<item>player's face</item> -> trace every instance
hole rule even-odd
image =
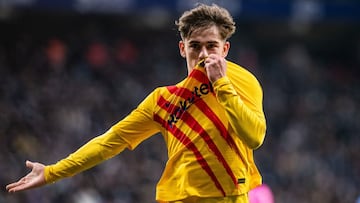
[[[230,46],[229,42],[222,39],[219,32],[218,28],[215,26],[214,26],[204,29],[195,30],[189,37],[179,42],[180,55],[186,58],[188,71],[189,74],[199,61],[207,57],[211,54],[216,54],[221,56],[225,58],[227,56]]]

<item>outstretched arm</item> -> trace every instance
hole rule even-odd
[[[31,169],[30,173],[16,182],[7,185],[6,188],[9,192],[16,192],[42,186],[48,183],[52,183],[63,178],[72,176],[76,174],[92,167],[120,153],[126,148],[133,149],[144,140],[159,131],[156,124],[152,120],[152,110],[146,106],[153,106],[153,98],[154,94],[151,94],[140,106],[124,119],[113,126],[105,133],[92,139],[66,158],[52,165],[44,165],[39,163],[27,161],[26,166]]]
[[[45,178],[44,175],[44,170],[45,166],[43,164],[35,162],[27,161],[26,162],[26,166],[31,169],[31,172],[16,182],[10,184],[5,187],[7,191],[12,193],[29,189],[42,186],[46,184]]]

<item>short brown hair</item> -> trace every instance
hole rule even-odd
[[[179,19],[179,20],[174,23],[178,26],[178,30],[182,38],[182,39],[186,39],[192,34],[194,30],[207,28],[211,26],[216,25],[219,29],[221,37],[225,40],[229,39],[235,31],[236,27],[235,28],[235,23],[231,15],[226,9],[214,4],[210,5],[200,4],[198,6],[188,11],[185,11]]]

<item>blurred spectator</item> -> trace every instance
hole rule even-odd
[[[129,40],[123,39],[121,39],[116,42],[114,57],[119,64],[124,64],[124,67],[131,65],[133,65],[138,62],[139,58],[138,57],[138,50],[136,46]]]
[[[89,64],[90,68],[97,70],[100,69],[104,68],[104,66],[106,66],[109,61],[109,56],[108,51],[104,43],[98,42],[92,42],[88,45],[85,55],[86,53],[86,59]]]
[[[46,55],[46,58],[48,62],[49,67],[48,68],[55,72],[62,72],[65,68],[66,70],[67,60],[67,49],[66,45],[60,40],[55,38],[49,40],[45,51]]]

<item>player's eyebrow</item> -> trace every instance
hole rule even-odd
[[[216,41],[207,41],[204,43],[209,44],[217,44],[220,42]],[[198,44],[202,43],[199,41],[193,40],[188,43],[190,44]]]
[[[199,44],[201,42],[198,41],[193,40],[189,41],[189,44]]]

